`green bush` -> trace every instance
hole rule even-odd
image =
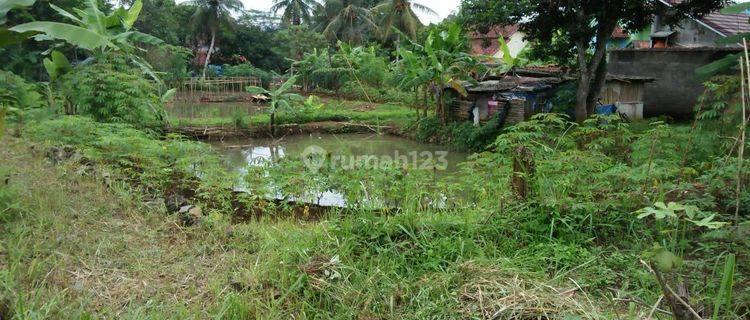
[[[60,87],[71,106],[66,112],[70,114],[87,115],[100,122],[131,124],[140,128],[162,126],[165,116],[163,104],[157,94],[157,89],[154,84],[145,79],[141,70],[130,66],[125,62],[123,57],[115,56],[110,56],[86,65],[79,66],[59,80]]]
[[[65,116],[57,119],[40,122],[27,126],[26,133],[33,140],[49,146],[73,146],[81,155],[80,162],[101,164],[117,172],[134,185],[156,194],[164,194],[179,190],[185,190],[213,205],[227,205],[228,194],[236,178],[232,177],[221,164],[218,155],[206,144],[187,140],[177,136],[162,137],[142,131],[128,124],[111,123],[98,123],[87,117],[75,116]]]
[[[223,75],[229,77],[255,77],[260,79],[261,83],[264,88],[268,88],[268,87],[273,80],[274,74],[261,69],[255,67],[249,63],[237,65],[223,65]]]
[[[19,76],[7,71],[0,71],[0,106],[7,114],[9,120],[15,122],[31,119],[39,119],[49,115],[50,111],[46,106],[46,102],[42,94],[40,93],[41,89],[39,85],[29,83]]]
[[[477,152],[485,150],[496,138],[502,131],[498,117],[493,118],[486,123],[479,126],[474,126],[473,123],[465,121],[461,122],[454,122],[444,126],[440,122],[436,117],[429,117],[413,123],[410,127],[413,129],[415,139],[424,142],[447,144],[458,150],[471,151]]]

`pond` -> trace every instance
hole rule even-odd
[[[452,151],[443,146],[416,142],[408,139],[388,135],[368,134],[312,134],[290,136],[278,139],[248,139],[219,142],[213,143],[214,147],[224,154],[230,169],[240,173],[247,172],[247,166],[258,166],[286,157],[294,157],[302,160],[310,168],[314,169],[316,163],[309,161],[311,154],[327,154],[333,164],[345,169],[355,161],[365,162],[372,166],[393,162],[405,163],[408,167],[434,171],[438,177],[457,171],[459,163],[466,161],[468,153]],[[310,202],[323,206],[335,206],[342,207],[347,204],[343,196],[334,190],[324,190],[315,195],[315,199],[301,199],[305,202]]]

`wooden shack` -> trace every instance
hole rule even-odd
[[[615,75],[611,74],[607,76],[605,84],[602,88],[600,96],[600,100],[603,105],[615,105],[619,113],[624,115],[633,120],[644,119],[643,113],[645,97],[645,87],[646,83],[654,81],[654,79],[649,77]]]
[[[478,122],[485,122],[497,116],[503,124],[514,124],[529,119],[533,114],[541,112],[549,112],[552,108],[550,99],[559,85],[570,80],[547,73],[534,71],[518,71],[514,73],[492,78],[473,85],[465,84],[465,88],[468,93],[467,97],[459,98],[457,92],[449,93],[453,99],[451,118],[457,121],[475,121],[474,111],[478,111]]]

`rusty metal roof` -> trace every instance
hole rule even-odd
[[[467,85],[466,90],[472,93],[485,92],[501,92],[505,91],[524,92],[530,92],[548,89],[565,82],[570,80],[569,79],[556,77],[547,77],[541,78],[535,77],[513,76],[509,75],[502,79],[498,80],[494,80],[482,81],[475,85]]]

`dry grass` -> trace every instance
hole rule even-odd
[[[489,268],[469,263],[460,266],[462,273],[467,277],[466,282],[459,291],[459,299],[461,306],[461,312],[468,317],[480,315],[482,319],[563,319],[567,316],[577,316],[583,319],[599,319],[597,308],[583,289],[571,280],[571,287],[567,289],[556,288],[542,281],[523,276],[514,270],[505,270]]]
[[[77,307],[91,313],[119,317],[139,306],[151,304],[166,306],[199,316],[215,305],[221,293],[232,289],[227,275],[235,269],[252,264],[256,260],[253,255],[232,249],[227,244],[228,240],[223,232],[211,232],[202,228],[189,229],[180,226],[176,217],[166,215],[161,206],[150,206],[137,194],[122,186],[105,187],[103,182],[91,177],[83,177],[63,166],[56,168],[44,161],[19,141],[6,139],[0,153],[0,163],[13,169],[10,186],[22,191],[19,201],[25,210],[6,225],[0,225],[0,276],[5,271],[5,279],[0,277],[0,296],[18,312],[24,309],[44,309],[42,305],[56,300],[57,307],[51,308],[50,315]]]

